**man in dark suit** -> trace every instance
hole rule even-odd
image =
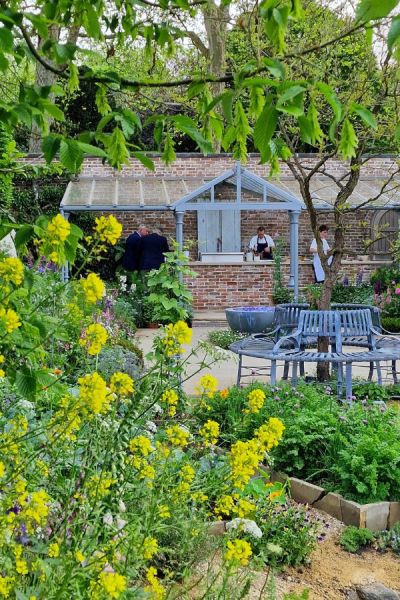
[[[140,267],[141,254],[142,250],[142,240],[148,235],[149,231],[145,225],[141,224],[136,231],[129,235],[126,241],[125,251],[124,255],[122,259],[122,264],[124,268],[128,271],[138,271]]]
[[[161,229],[154,229],[150,234],[142,238],[141,243],[141,250],[140,271],[148,271],[152,269],[159,269],[160,265],[165,261],[164,253],[170,251],[166,237],[162,235]]]

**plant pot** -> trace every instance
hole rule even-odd
[[[272,329],[273,320],[274,320],[275,307],[239,307],[237,308],[229,308],[225,310],[227,320],[230,327],[233,331],[252,334],[255,333],[261,333]]]

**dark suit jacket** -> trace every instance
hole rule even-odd
[[[169,252],[169,246],[166,237],[153,233],[152,233],[142,238],[141,258],[140,263],[140,270],[145,270],[158,269],[164,261],[163,252]]]
[[[126,241],[125,252],[122,260],[122,264],[125,269],[129,271],[138,271],[140,266],[140,262],[142,247],[142,238],[136,230],[135,232],[128,237]]]

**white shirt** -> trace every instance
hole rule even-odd
[[[257,250],[257,244],[260,243],[267,243],[269,247],[274,248],[275,246],[273,239],[268,235],[264,235],[260,240],[257,235],[252,238],[251,239],[249,245],[250,249],[255,250]]]
[[[313,262],[315,273],[316,278],[319,283],[325,280],[325,274],[321,262],[320,258],[317,251],[317,242],[314,238],[310,246],[310,251],[316,250],[313,257]],[[325,255],[330,251],[330,247],[326,239],[322,239],[323,250]],[[328,265],[332,264],[333,256],[328,259]]]

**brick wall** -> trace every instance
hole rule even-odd
[[[193,266],[198,273],[197,279],[188,282],[194,294],[195,309],[257,304],[257,298],[263,304],[263,294],[270,295],[272,287],[272,264],[208,265],[197,263]],[[90,157],[85,159],[81,175],[108,177],[183,177],[214,177],[235,166],[235,162],[230,155],[216,155],[205,157],[198,154],[180,154],[172,165],[166,167],[159,156],[154,155],[155,170],[151,172],[134,159],[119,172],[102,163],[101,159]],[[287,257],[289,248],[289,218],[286,212],[243,211],[241,217],[241,238],[243,247],[247,244],[259,225],[264,225],[269,234],[278,236],[284,240],[284,252]],[[125,237],[142,222],[152,226],[159,225],[170,239],[175,237],[175,224],[173,211],[154,211],[150,211],[115,214],[123,223]],[[364,254],[364,240],[370,238],[370,224],[374,211],[365,210],[349,214],[346,219],[346,251],[352,255]],[[313,281],[309,250],[312,235],[307,212],[303,211],[300,217],[299,229],[300,281],[301,287]],[[385,179],[396,167],[396,158],[383,156],[369,160],[362,168],[362,175]],[[197,260],[197,212],[187,211],[184,217],[184,240],[193,242],[190,255],[193,260]],[[341,278],[346,273],[352,281],[360,268],[364,269],[364,278],[377,267],[378,263],[360,263],[354,261],[343,264]],[[250,154],[247,167],[251,171],[263,177],[269,177],[269,166],[259,164],[259,155]],[[326,171],[336,176],[349,172],[348,163],[338,159],[330,159],[326,165]],[[327,212],[320,212],[318,222],[333,225],[333,215]],[[318,157],[310,155],[301,157],[302,165],[313,168]],[[286,164],[281,164],[280,180],[292,180],[292,176]],[[21,160],[34,164],[42,164],[43,158],[29,156]],[[229,186],[223,186],[222,192],[227,197],[235,193]],[[286,283],[289,275],[289,264],[284,264]]]

